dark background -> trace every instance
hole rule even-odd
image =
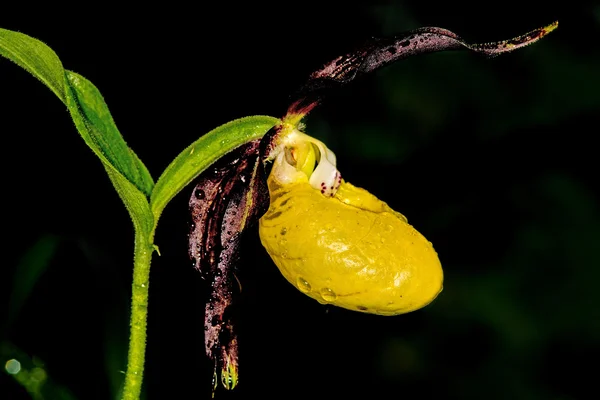
[[[600,355],[600,254],[600,213],[596,138],[600,119],[600,7],[591,1],[563,6],[518,2],[486,2],[482,8],[424,2],[381,1],[324,7],[303,3],[276,5],[147,6],[130,11],[118,7],[37,9],[36,19],[25,13],[0,15],[0,26],[41,39],[56,52],[66,67],[90,79],[101,91],[124,138],[157,178],[170,161],[197,137],[232,119],[257,114],[283,116],[291,94],[313,70],[371,36],[391,35],[422,26],[445,27],[474,43],[507,39],[559,19],[559,29],[535,45],[491,60],[464,51],[417,56],[383,69],[332,96],[305,120],[308,133],[324,140],[337,155],[339,167],[347,180],[370,191],[399,211],[435,245],[445,271],[445,289],[434,303],[419,311],[396,317],[373,316],[320,305],[286,283],[260,244],[256,228],[247,233],[238,274],[243,288],[239,305],[240,385],[234,392],[218,391],[218,398],[329,398],[560,399],[583,399],[597,391],[595,361]],[[46,87],[13,63],[0,60],[0,125],[3,173],[2,264],[0,271],[0,399],[30,399],[26,392],[3,368],[11,357],[49,378],[38,399],[116,399],[125,367],[133,241],[130,219],[99,162],[81,140],[64,105]],[[209,398],[212,368],[203,351],[203,300],[205,285],[187,258],[188,201],[191,186],[171,201],[159,222],[156,239],[162,253],[152,260],[145,392],[147,399]],[[38,280],[34,274],[17,275],[40,239],[52,251]],[[21,310],[11,310],[11,292],[34,288]]]

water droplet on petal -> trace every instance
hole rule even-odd
[[[297,286],[300,291],[304,293],[307,293],[311,291],[311,286],[306,280],[301,277],[298,277],[297,280]]]
[[[387,226],[386,224],[385,230],[386,232],[390,232],[393,231],[394,227],[390,224],[388,224]]]
[[[329,288],[322,288],[320,292],[321,296],[325,301],[330,302],[335,301],[337,297],[336,293],[332,290]]]
[[[205,198],[205,193],[204,191],[200,189],[196,189],[194,192],[194,196],[198,199],[201,200]]]
[[[287,244],[287,239],[283,238],[279,240],[279,245],[282,246],[286,246]]]

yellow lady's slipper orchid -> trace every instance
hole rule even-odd
[[[235,266],[242,232],[260,217],[259,230],[261,241],[286,279],[304,293],[320,302],[363,312],[384,315],[396,315],[416,310],[430,303],[442,291],[443,273],[437,254],[430,243],[408,223],[405,217],[371,194],[344,181],[336,167],[336,156],[323,143],[301,132],[301,121],[327,94],[378,68],[412,55],[463,48],[489,56],[494,56],[521,48],[538,40],[556,28],[556,22],[509,40],[479,44],[467,44],[457,34],[441,28],[425,27],[393,37],[376,39],[345,55],[337,57],[313,73],[297,93],[281,123],[274,126],[260,138],[246,142],[219,159],[200,176],[189,202],[193,222],[189,238],[189,257],[210,284],[210,293],[205,310],[205,348],[207,356],[214,362],[213,393],[219,380],[224,388],[231,390],[238,384],[238,345],[230,309],[234,299]],[[274,162],[269,177],[265,176],[266,162]],[[270,201],[267,209],[267,187]]]
[[[262,243],[285,278],[302,292],[322,303],[331,304],[352,310],[383,315],[396,315],[416,310],[432,302],[442,289],[443,273],[437,254],[428,240],[410,225],[405,217],[365,190],[344,181],[336,167],[336,156],[321,142],[301,132],[292,126],[282,129],[278,143],[272,154],[274,162],[268,181],[270,200],[269,211],[260,219],[259,232]]]

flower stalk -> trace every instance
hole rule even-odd
[[[149,282],[151,261],[154,248],[152,241],[153,233],[150,237],[136,232],[135,238],[133,275],[131,305],[130,331],[127,369],[125,375],[125,379],[122,398],[124,400],[139,400],[142,389],[143,377],[145,361],[145,355],[147,328],[147,321],[149,297]]]

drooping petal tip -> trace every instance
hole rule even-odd
[[[527,46],[536,42],[554,30],[558,27],[558,21],[554,21],[554,22],[546,26],[538,28],[519,36],[506,40],[495,42],[467,45],[468,48],[474,51],[493,57],[505,53]]]
[[[227,354],[224,358],[224,364],[221,373],[221,382],[225,389],[229,390],[233,390],[237,386],[238,380],[238,368],[237,349],[237,345],[234,347],[235,351],[229,351],[233,354]]]
[[[423,27],[391,37],[374,38],[346,54],[335,58],[327,63],[321,68],[311,74],[306,82],[295,95],[296,99],[288,109],[288,114],[305,115],[322,101],[327,94],[338,89],[343,86],[366,74],[371,73],[385,66],[405,58],[416,55],[448,50],[466,49],[492,57],[524,47],[537,41],[558,27],[558,20],[519,36],[507,40],[476,44],[466,42],[459,35],[446,29],[435,27]]]

